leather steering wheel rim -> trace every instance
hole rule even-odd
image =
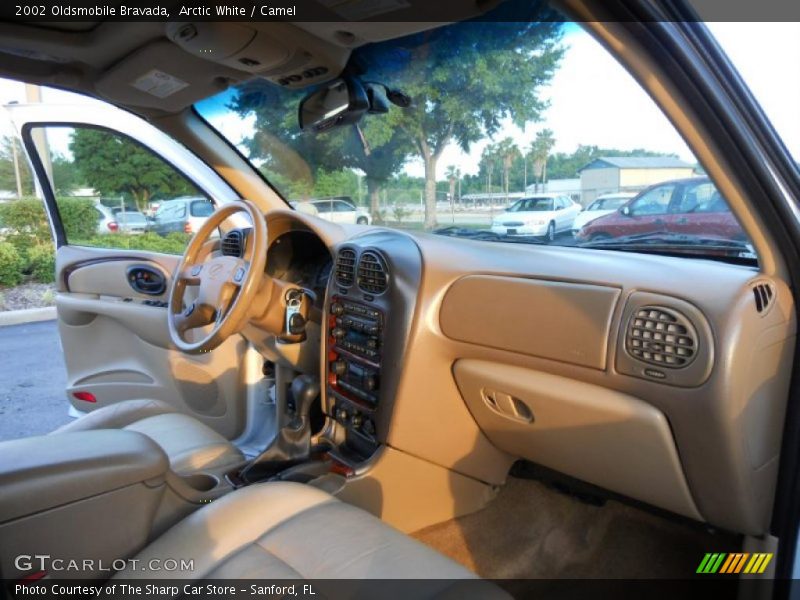
[[[203,224],[187,245],[184,255],[173,278],[169,294],[168,325],[171,341],[181,351],[191,354],[207,353],[217,347],[229,337],[243,328],[251,316],[251,309],[262,282],[266,265],[267,237],[266,219],[254,203],[246,200],[228,202],[218,208]],[[249,250],[246,258],[219,256],[200,262],[198,260],[205,244],[219,225],[231,216],[241,212],[248,214],[253,227],[246,246]],[[198,341],[188,342],[183,335],[188,331],[213,324],[213,330]],[[187,286],[199,286],[198,298],[184,310],[184,299]]]

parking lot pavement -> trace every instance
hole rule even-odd
[[[37,323],[0,327],[0,441],[44,434],[69,421],[68,410],[69,406],[65,395],[66,372],[55,320]]]

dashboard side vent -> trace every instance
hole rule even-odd
[[[244,236],[242,230],[235,229],[230,231],[222,238],[220,246],[222,255],[242,258],[243,254],[243,244]]]
[[[753,287],[753,291],[757,313],[765,313],[772,304],[774,296],[774,290],[771,284],[766,282],[762,282],[757,284]]]
[[[337,256],[335,267],[335,279],[340,285],[348,287],[352,285],[355,279],[356,259],[356,255],[355,251],[349,248],[345,248],[340,250]]]
[[[380,294],[387,290],[388,282],[387,271],[383,260],[376,252],[366,251],[361,256],[358,267],[358,287],[363,291],[372,294]]]
[[[698,351],[698,337],[692,323],[682,314],[674,310],[659,306],[643,306],[634,312],[630,319],[626,332],[626,349],[631,356],[641,361],[666,368],[682,368],[688,366],[694,359]]]

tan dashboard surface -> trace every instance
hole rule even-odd
[[[604,370],[606,364],[606,353],[612,315],[620,294],[619,288],[534,279],[474,275],[462,278],[452,285],[444,298],[440,319],[443,333],[453,339]]]

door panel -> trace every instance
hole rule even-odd
[[[167,328],[166,308],[151,303],[166,300],[165,295],[151,296],[136,293],[128,283],[128,269],[133,265],[150,265],[170,276],[181,257],[142,252],[130,253],[92,248],[62,247],[57,253],[59,292],[56,300],[59,330],[63,344],[68,376],[67,394],[73,407],[86,411],[129,399],[152,398],[167,402],[177,410],[194,416],[229,438],[237,437],[244,425],[246,389],[239,365],[247,343],[239,336],[234,336],[214,351],[200,356],[190,356],[172,349]],[[87,392],[97,398],[94,403],[76,399],[75,392]]]
[[[127,239],[122,233],[94,236],[80,227],[82,220],[62,221],[53,189],[58,189],[39,157],[45,151],[40,142],[70,147],[70,159],[93,191],[95,204],[111,200],[143,210],[150,199],[168,200],[189,192],[212,199],[218,205],[238,198],[234,191],[209,167],[182,146],[140,118],[109,105],[88,111],[76,106],[31,105],[10,107],[11,116],[25,143],[25,148],[38,176],[56,244],[57,318],[68,375],[67,394],[72,406],[84,412],[130,399],[159,399],[205,423],[229,439],[238,436],[245,426],[246,389],[243,368],[247,344],[241,336],[234,336],[214,351],[201,356],[187,356],[172,348],[168,332],[165,302],[172,276],[182,257],[159,253],[164,250],[180,252],[184,241],[154,236]],[[164,279],[164,289],[150,295],[132,287],[129,278],[133,268],[146,269]],[[158,176],[132,183],[128,179],[115,177],[115,171],[133,156]],[[112,249],[116,246],[146,248],[150,250]],[[54,135],[34,136],[36,131],[49,131]],[[77,392],[90,401],[76,399]],[[174,230],[183,232],[182,221]]]

